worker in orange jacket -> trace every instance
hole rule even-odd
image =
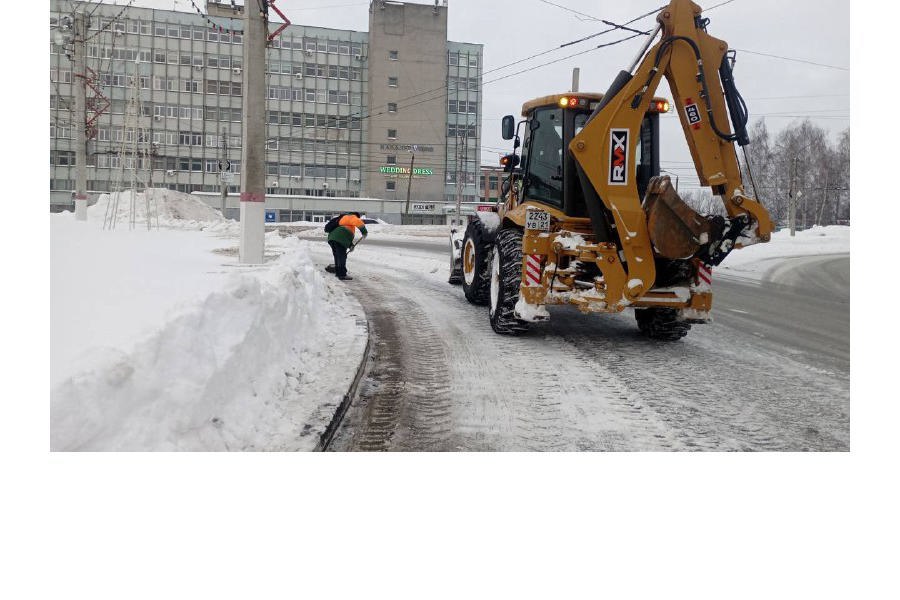
[[[331,247],[334,256],[335,274],[340,280],[353,280],[347,273],[346,260],[348,252],[354,245],[355,232],[358,228],[364,239],[367,235],[367,230],[358,212],[353,212],[341,216],[336,227],[328,234],[328,242]]]

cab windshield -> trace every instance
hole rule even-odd
[[[584,128],[591,113],[588,109],[581,111],[556,107],[543,107],[535,110],[530,120],[523,146],[523,161],[525,168],[524,197],[561,209],[571,216],[587,216],[587,211],[583,194],[574,165],[574,161],[563,161],[570,140]],[[655,132],[658,127],[657,115],[647,114],[642,123],[639,142],[636,146],[634,168],[639,195],[643,197],[651,176],[658,172],[658,159],[654,157]]]

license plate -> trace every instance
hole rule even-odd
[[[548,212],[537,210],[527,210],[525,228],[531,230],[535,230],[549,232],[550,228],[550,215]]]

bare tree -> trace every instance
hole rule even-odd
[[[849,219],[849,129],[844,131],[836,143],[829,139],[827,132],[807,119],[793,124],[779,131],[773,141],[763,120],[756,121],[751,128],[751,144],[746,148],[757,189],[758,199],[766,206],[776,223],[786,227],[789,220],[790,196],[794,196],[796,221],[801,228],[830,224]],[[749,192],[751,189],[746,164],[742,156],[741,165]]]

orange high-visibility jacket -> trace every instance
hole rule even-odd
[[[347,248],[352,246],[356,228],[359,228],[361,233],[365,236],[367,235],[367,230],[362,220],[354,215],[350,214],[343,216],[339,222],[339,226],[329,233],[328,242],[335,241]]]

